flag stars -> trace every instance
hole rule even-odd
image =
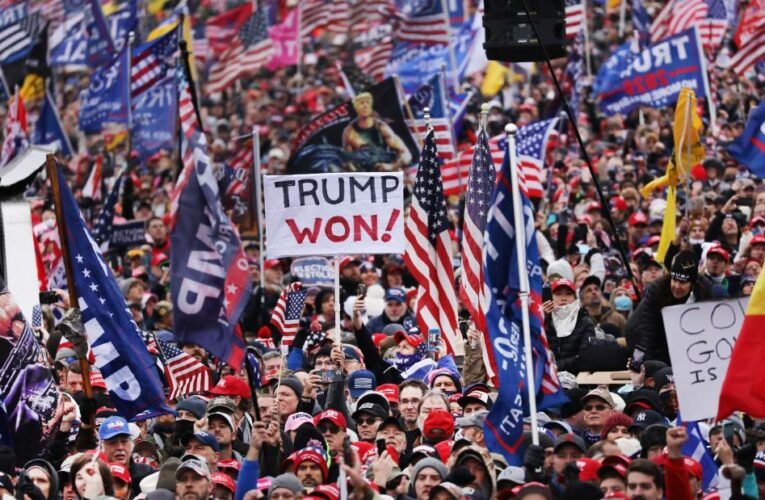
[[[86,278],[90,278],[91,272],[86,268],[85,267],[82,271],[84,277]]]
[[[99,287],[96,283],[92,282],[91,283],[89,287],[91,291],[96,292],[98,291]]]
[[[82,255],[78,254],[75,258],[77,262],[77,263],[82,264],[84,261],[84,257]]]
[[[232,283],[227,286],[227,293],[231,294],[235,294],[237,292],[238,288],[235,284]]]

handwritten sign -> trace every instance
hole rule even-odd
[[[743,297],[738,299],[677,305],[663,308],[662,313],[681,413],[684,419],[690,421],[700,420],[716,416],[720,391],[735,343],[743,323],[749,297]]]
[[[356,173],[274,176],[264,176],[267,249],[269,258],[300,256],[389,253],[402,254],[404,249],[403,222],[403,176],[402,172],[388,173]]]

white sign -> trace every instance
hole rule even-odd
[[[282,176],[264,176],[264,186],[266,221],[267,253],[269,258],[300,256],[391,253],[400,254],[404,252],[403,217],[403,173],[365,173],[367,172]]]
[[[681,415],[685,421],[693,421],[716,417],[720,392],[734,346],[744,320],[749,297],[743,297],[738,299],[677,305],[663,308],[662,314],[677,392]]]

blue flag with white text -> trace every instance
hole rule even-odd
[[[128,419],[144,411],[157,415],[173,412],[165,405],[165,394],[153,359],[142,340],[141,331],[134,321],[112,272],[87,229],[78,205],[61,170],[57,169],[61,188],[63,219],[60,223],[64,226],[72,260],[71,264],[83,322],[88,338],[88,344],[95,356],[95,366],[101,371],[112,403],[120,415]]]
[[[73,153],[71,144],[63,129],[55,108],[47,91],[45,97],[32,137],[31,144],[50,145],[65,156],[70,157]]]
[[[765,98],[756,109],[751,112],[747,120],[743,133],[734,141],[728,147],[728,151],[738,162],[747,166],[750,170],[761,178],[765,178]]]
[[[135,32],[137,29],[137,0],[127,0],[117,7],[115,11],[105,18],[113,43],[115,52],[120,52],[128,41],[128,36],[131,31]],[[136,32],[136,40],[138,34]]]
[[[79,122],[80,129],[86,133],[100,133],[106,123],[117,123],[126,124],[128,120],[129,87],[128,62],[128,52],[125,48],[108,66],[98,69],[91,77],[90,84],[82,94]]]
[[[133,124],[132,135],[133,147],[138,154],[139,159],[144,162],[150,157],[161,150],[172,151],[176,146],[176,87],[174,77],[170,75],[141,94],[133,100]]]
[[[514,222],[513,191],[511,184],[509,158],[507,152],[492,197],[484,239],[483,260],[487,310],[485,312],[489,341],[487,348],[490,354],[491,367],[499,383],[499,395],[485,422],[485,436],[489,450],[503,455],[510,465],[523,465],[523,419],[529,412],[520,297],[521,288]],[[565,403],[567,399],[561,388],[542,326],[541,298],[542,276],[534,226],[534,210],[529,198],[521,191],[526,244],[526,257],[530,292],[529,315],[537,408],[540,410]]]
[[[82,8],[85,15],[86,24],[85,33],[87,41],[87,57],[88,65],[92,68],[96,68],[109,62],[115,55],[115,51],[109,28],[105,20],[99,0],[87,0],[87,3],[83,2]]]

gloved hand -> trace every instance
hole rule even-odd
[[[524,454],[523,461],[523,466],[530,470],[535,470],[539,469],[543,467],[545,458],[545,454],[544,450],[541,446],[532,444],[528,446]]]
[[[747,474],[752,473],[754,469],[754,464],[753,464],[757,451],[755,444],[750,442],[751,443],[746,443],[737,449],[734,453],[736,463],[745,469]]]
[[[95,398],[89,397],[83,397],[80,402],[80,406],[81,420],[83,424],[94,425],[95,421],[95,415],[98,408],[98,404]]]

